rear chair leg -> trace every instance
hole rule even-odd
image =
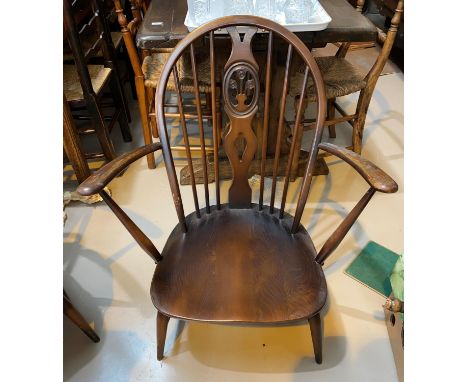
[[[157,316],[156,324],[157,328],[157,360],[159,361],[163,359],[164,349],[167,330],[168,323],[169,321],[169,317],[163,314],[158,311]]]
[[[311,332],[312,337],[315,356],[315,359],[318,364],[322,364],[322,325],[320,312],[314,316],[308,320]]]

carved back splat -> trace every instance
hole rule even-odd
[[[229,207],[239,209],[252,208],[252,191],[249,186],[248,179],[255,154],[259,154],[261,182],[260,187],[259,210],[263,209],[263,201],[265,172],[266,165],[272,166],[272,158],[267,158],[266,148],[269,123],[269,107],[273,67],[273,36],[285,43],[289,53],[286,62],[286,73],[289,72],[292,54],[296,54],[306,65],[307,69],[303,89],[305,95],[307,75],[314,80],[317,97],[317,117],[316,128],[301,188],[291,231],[295,232],[298,228],[310,187],[326,112],[326,101],[324,85],[318,66],[307,48],[296,35],[280,25],[266,19],[254,16],[239,15],[219,18],[203,25],[193,31],[178,43],[162,70],[156,94],[156,98],[158,126],[164,158],[172,192],[182,231],[186,230],[185,214],[171,149],[170,139],[166,124],[164,105],[167,84],[172,73],[176,84],[176,92],[181,116],[184,108],[176,67],[177,62],[184,53],[190,52],[194,89],[198,88],[198,76],[201,80],[200,64],[194,54],[195,49],[203,49],[204,42],[209,44],[209,63],[212,94],[220,94],[229,123],[229,129],[223,140],[218,136],[223,127],[218,125],[215,96],[211,101],[212,105],[213,137],[215,151],[213,164],[216,184],[216,209],[221,209],[219,193],[219,171],[218,142],[222,141],[223,147],[228,157],[232,171],[233,180],[229,190]],[[259,65],[254,56],[251,45],[254,35],[261,32],[267,39],[266,66],[264,84],[260,86]],[[220,29],[226,29],[232,42],[230,55],[225,64],[217,65],[222,56],[215,55],[214,32]],[[259,97],[261,89],[265,89],[262,135],[256,136],[251,124],[259,110]],[[202,167],[205,181],[205,207],[203,214],[212,212],[206,186],[207,166]],[[284,111],[288,86],[288,75],[283,78],[283,94],[279,108]],[[192,188],[197,216],[203,218],[197,202],[195,182],[191,173]],[[203,136],[203,119],[199,111],[197,116],[200,136]],[[298,121],[302,120],[302,115],[298,115],[294,131],[296,139]],[[197,108],[202,103],[195,90]],[[181,126],[184,130],[185,119],[181,117]],[[283,218],[283,205],[278,218]],[[189,168],[193,159],[188,155]],[[190,150],[187,138],[184,145]],[[281,145],[281,139],[277,139],[276,145]],[[276,213],[277,209],[272,208],[270,213]],[[221,93],[216,92],[217,88],[221,88]],[[202,159],[207,155],[202,151]],[[260,144],[262,150],[256,150]],[[277,177],[272,180],[274,186]],[[274,203],[273,197],[270,203]]]
[[[260,86],[258,72],[258,65],[252,54],[251,45],[251,39],[258,29],[254,27],[248,28],[242,40],[236,27],[228,27],[228,32],[232,40],[232,48],[231,55],[226,64],[223,82],[223,95],[225,110],[230,122],[230,128],[224,139],[224,148],[232,167],[233,179],[229,192],[229,204],[231,208],[250,208],[252,191],[248,183],[248,173],[251,162],[257,149],[257,138],[252,130],[252,120],[258,110],[258,102]],[[245,147],[240,157],[238,152],[236,142],[241,138]]]

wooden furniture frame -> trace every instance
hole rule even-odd
[[[78,182],[80,183],[90,176],[91,173],[82,148],[80,140],[75,127],[72,114],[64,93],[63,98],[63,145],[64,151],[72,166]]]
[[[352,128],[352,144],[347,148],[359,154],[362,152],[362,144],[364,127],[369,106],[376,85],[380,75],[387,61],[397,34],[398,28],[403,12],[403,0],[399,0],[391,21],[391,26],[386,34],[379,30],[379,40],[383,41],[383,45],[379,54],[373,66],[363,79],[365,85],[360,92],[355,111],[353,114],[347,114],[341,106],[336,101],[335,97],[329,98],[327,116],[325,123],[329,130],[329,135],[332,139],[336,137],[335,124],[342,122],[347,122]],[[338,59],[344,59],[351,45],[351,42],[342,43],[335,56]],[[315,125],[315,119],[305,119],[301,125],[304,130],[312,129]],[[356,12],[361,13],[364,4],[364,0],[357,0]],[[296,89],[296,101],[300,98],[299,89]],[[338,119],[335,115],[336,110],[342,115]],[[355,91],[349,91],[342,95],[348,95]]]
[[[323,47],[328,43],[357,42],[375,41],[377,37],[377,29],[367,18],[360,14],[356,14],[354,8],[345,0],[321,0],[321,4],[333,19],[325,30],[299,32],[295,33],[306,45],[309,49]],[[188,34],[187,28],[184,24],[184,20],[187,10],[187,0],[153,0],[150,5],[137,33],[136,40],[137,46],[143,50],[150,50],[163,44],[169,44],[180,40]],[[287,45],[275,42],[273,55],[272,70],[273,76],[278,76],[279,80],[273,80],[273,85],[271,91],[271,120],[269,130],[269,142],[267,146],[267,157],[266,174],[272,176],[272,167],[277,133],[281,94],[281,79],[284,74],[284,66],[276,65],[277,57],[284,58],[287,54]],[[304,173],[307,160],[307,153],[302,152],[294,158],[291,181]],[[220,179],[231,179],[230,164],[226,161],[220,161]],[[324,160],[320,159],[316,164],[314,175],[323,175],[328,174],[329,170]],[[197,185],[203,183],[201,167],[200,162],[194,162]],[[180,179],[181,184],[190,184],[188,166],[181,170]],[[284,177],[287,164],[287,156],[281,156],[279,163],[279,175]],[[260,164],[258,155],[250,169],[251,175],[260,173]],[[214,182],[214,175],[212,159],[210,156],[209,161],[209,182]],[[286,151],[289,150],[290,143],[286,133],[283,144]],[[296,70],[294,61],[290,72],[294,74]],[[215,41],[220,40],[223,36],[216,34]],[[254,40],[254,49],[261,48]]]
[[[76,308],[72,303],[64,289],[63,294],[63,311],[64,315],[68,317],[84,334],[94,342],[97,343],[100,341],[98,334],[94,331],[86,320],[82,315]]]
[[[339,244],[376,191],[391,193],[397,191],[398,185],[380,169],[351,151],[329,144],[320,144],[326,112],[324,83],[317,65],[310,52],[297,36],[273,21],[253,16],[232,16],[218,19],[197,28],[180,42],[164,66],[156,94],[158,126],[161,142],[144,146],[124,155],[103,167],[79,186],[78,191],[81,195],[99,194],[141,247],[157,264],[151,287],[151,296],[157,311],[157,359],[162,359],[169,318],[210,322],[259,323],[267,325],[307,320],[310,326],[316,361],[322,363],[322,328],[321,311],[328,295],[322,265]],[[179,222],[170,235],[162,252],[158,251],[149,239],[103,189],[121,171],[139,158],[158,150],[162,151]],[[350,164],[370,184],[368,190],[318,252],[301,221],[308,196],[319,149],[335,155]],[[300,57],[307,67],[299,104],[303,104],[308,75],[313,79],[317,93],[317,126],[294,214],[285,211],[294,150],[290,150],[280,205],[275,207],[279,160],[290,65],[293,55]],[[221,204],[220,189],[217,126],[213,130],[215,186],[215,204],[211,206],[208,184],[208,173],[204,141],[205,133],[197,84],[197,65],[194,46],[199,39],[209,39],[211,86],[215,87],[216,63],[214,31],[225,27],[231,39],[231,54],[223,69],[222,100],[229,119],[229,130],[223,140],[223,147],[231,163],[233,178],[228,195],[228,203]],[[164,103],[169,76],[174,76],[179,110],[183,111],[183,101],[179,87],[177,61],[187,50],[191,57],[197,103],[198,125],[203,164],[205,207],[200,209],[184,115],[181,111],[180,121],[185,140],[195,211],[186,217],[177,178],[168,133]],[[266,156],[272,82],[272,55],[274,38],[286,42],[288,49],[281,101],[279,125],[269,206],[264,202]],[[257,152],[262,158],[259,203],[252,203],[252,191],[248,182],[248,171]],[[251,48],[252,40],[257,33],[266,33],[268,44],[265,76],[260,75],[260,67]],[[251,121],[259,112],[261,81],[264,77],[265,96],[262,119],[263,130],[254,134]],[[299,115],[295,123],[293,142],[298,140]],[[212,107],[212,121],[217,121],[216,109]]]
[[[120,0],[114,0],[115,7],[125,44],[135,76],[135,83],[145,144],[151,143],[152,139],[151,135],[158,139],[158,133],[155,115],[155,105],[154,101],[155,87],[145,86],[145,75],[143,70],[142,61],[153,54],[160,55],[163,62],[164,56],[172,52],[174,48],[155,48],[151,50],[142,50],[141,57],[137,50],[135,43],[135,35],[142,21],[142,11],[141,6],[146,3],[142,1],[128,0],[130,1],[133,18],[130,22],[128,22],[121,4]],[[203,113],[205,118],[210,118],[211,96],[210,91],[204,92],[205,105],[208,110]],[[156,168],[154,155],[148,153],[147,158],[148,168]],[[194,118],[193,113],[184,110],[186,118]],[[165,107],[177,107],[177,105],[166,103]],[[176,150],[185,150],[182,148],[173,148]],[[219,104],[215,104],[219,109]]]
[[[102,153],[90,153],[85,155],[87,159],[105,158],[109,160],[115,159],[115,151],[110,136],[110,131],[118,120],[124,142],[128,142],[132,140],[127,118],[125,104],[126,103],[119,77],[115,65],[116,61],[105,38],[106,34],[102,13],[97,5],[96,0],[91,0],[92,17],[84,22],[82,28],[78,30],[74,16],[74,11],[70,0],[63,0],[64,21],[67,38],[74,57],[74,65],[64,65],[64,81],[68,74],[77,74],[77,78],[72,77],[64,90],[69,104],[72,110],[85,110],[89,116],[83,117],[91,119],[91,127],[77,132],[81,134],[96,133],[98,139],[102,149]],[[109,85],[115,111],[107,127],[100,103],[107,83]],[[96,39],[89,49],[85,51],[82,46],[80,37],[87,31],[91,29],[91,25],[95,27]],[[91,65],[90,62],[96,55],[100,51],[104,60],[103,65]],[[80,90],[75,92],[72,88]],[[90,74],[96,72],[95,76]],[[69,96],[67,92],[73,95]]]

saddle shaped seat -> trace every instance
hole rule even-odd
[[[315,249],[307,232],[303,226],[294,234],[289,233],[293,218],[286,214],[283,220],[269,213],[267,207],[260,212],[256,204],[250,209],[231,209],[224,203],[219,211],[212,206],[210,214],[201,209],[201,218],[196,217],[195,212],[186,217],[187,233],[183,233],[178,225],[172,232],[162,252],[163,259],[156,268],[151,287],[152,300],[158,311],[169,316],[186,319],[207,321],[273,323],[307,319],[319,312],[325,303],[327,294],[326,282],[321,266],[314,260]]]

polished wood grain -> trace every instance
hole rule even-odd
[[[167,316],[158,311],[156,320],[156,324],[157,334],[156,332],[157,340],[157,360],[162,360],[163,358],[165,342],[167,330],[167,328],[170,317]]]
[[[366,181],[371,187],[378,191],[385,193],[393,193],[398,190],[398,186],[396,182],[382,170],[371,162],[352,151],[342,147],[329,143],[320,143],[319,148],[343,160],[353,167]]]
[[[201,155],[203,163],[204,195],[205,193],[205,205],[208,212],[210,211],[209,193],[208,184],[208,173],[206,153],[205,142],[205,134],[203,121],[202,114],[202,110],[200,94],[198,80],[197,65],[195,55],[194,47],[192,42],[190,45],[190,57],[192,69],[192,73],[194,89],[198,123],[200,141]]]
[[[300,146],[300,142],[299,137],[303,138],[302,137],[302,130],[300,127],[303,118],[304,112],[304,100],[306,96],[306,88],[309,72],[308,67],[305,72],[304,77],[302,88],[297,107],[299,111],[296,115],[296,118],[293,131],[293,136],[291,144],[291,148],[288,158],[284,182],[284,186],[280,210],[280,218],[283,218],[284,211],[287,195],[291,173],[295,149]],[[280,118],[285,116],[280,113]]]
[[[217,97],[212,95],[216,95],[216,61],[214,39],[214,33],[213,31],[209,33],[210,49],[210,69],[211,91],[210,100],[211,98],[211,104],[213,127],[214,162],[215,162],[214,174],[215,180],[216,206],[218,210],[220,207],[220,190],[219,167],[219,142],[221,141],[220,130],[222,119],[221,111],[218,112],[219,106]],[[193,182],[195,182],[195,178],[193,176]]]
[[[282,90],[279,117],[279,125],[277,130],[277,134],[275,150],[273,169],[272,184],[270,202],[270,213],[273,213],[278,173],[278,167],[280,159],[281,150],[282,146],[281,144],[283,136],[284,130],[284,122],[286,99],[288,92],[288,80],[290,76],[289,71],[291,64],[292,50],[292,46],[289,44],[288,49],[283,83]]]
[[[88,196],[98,193],[103,190],[106,185],[116,176],[132,163],[142,157],[161,149],[161,143],[156,142],[151,144],[135,149],[123,155],[108,163],[95,172],[84,181],[80,185],[77,190],[81,195]]]
[[[322,322],[320,312],[308,320],[312,336],[315,355],[315,359],[318,364],[322,364],[322,353],[323,333]]]
[[[265,84],[264,107],[264,111],[262,133],[261,161],[260,172],[261,179],[260,182],[259,209],[263,209],[264,186],[265,178],[265,169],[267,157],[268,130],[269,124],[269,116],[271,85],[272,57],[273,36],[273,32],[270,31],[268,38],[268,47],[267,58],[266,71]]]
[[[260,87],[258,71],[259,67],[251,51],[251,40],[257,31],[257,27],[249,27],[246,31],[243,39],[241,39],[238,30],[232,26],[227,28],[232,40],[232,48],[231,55],[225,66],[225,73],[223,81],[223,95],[225,110],[230,122],[229,130],[225,136],[223,147],[229,159],[233,174],[233,180],[229,190],[229,203],[232,208],[250,208],[252,191],[248,183],[248,171],[257,149],[257,138],[252,129],[252,121],[258,110],[258,102]],[[237,142],[238,138],[244,141],[240,145],[243,152],[239,153]]]
[[[338,246],[344,238],[347,233],[371,199],[377,190],[371,187],[359,201],[353,209],[348,214],[338,227],[327,240],[321,249],[316,259],[319,264],[323,265],[324,262],[332,253]]]
[[[315,248],[305,228],[301,226],[296,234],[292,235],[290,229],[292,218],[288,213],[282,220],[266,211],[258,211],[258,204],[248,209],[233,209],[224,203],[219,210],[212,210],[209,214],[202,210],[200,219],[193,213],[187,216],[187,233],[183,233],[178,226],[170,235],[162,252],[163,260],[156,269],[151,288],[152,301],[158,310],[168,316],[194,320],[226,322],[256,322],[269,323],[308,319],[321,309],[326,301],[327,291],[325,279],[322,269],[314,260]]]
[[[183,103],[178,72],[176,67],[174,66],[173,70],[173,74],[176,91],[177,103],[180,116],[180,125],[182,130],[184,141],[184,145],[185,151],[187,158],[190,177],[190,183],[192,188],[192,192],[197,216],[200,216],[200,211],[197,191],[196,189],[195,176],[193,166],[192,153],[191,155],[192,150],[190,146],[187,128],[186,123],[186,116],[184,113]]]
[[[154,262],[158,262],[162,260],[162,256],[161,255],[152,242],[131,219],[117,204],[105,190],[99,192],[99,194],[104,201],[105,202],[135,240],[140,246],[150,257]]]

